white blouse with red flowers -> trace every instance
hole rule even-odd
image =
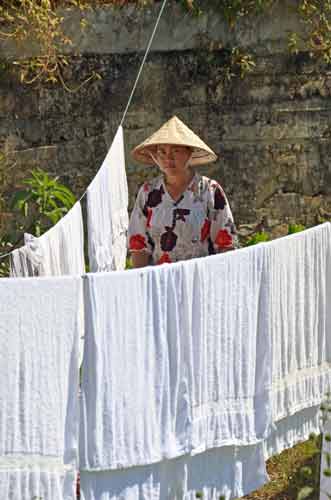
[[[234,248],[237,240],[235,227],[230,207],[224,192],[220,185],[214,180],[195,174],[191,182],[186,190],[176,202],[166,190],[164,179],[162,175],[144,184],[139,191],[134,208],[131,215],[129,227],[129,252],[149,252],[153,264],[169,263],[192,258],[205,256]]]

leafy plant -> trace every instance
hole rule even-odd
[[[258,232],[251,236],[246,242],[245,246],[251,246],[260,243],[269,241],[270,239],[269,235],[266,232],[262,231],[260,232]]]
[[[331,64],[331,0],[300,0],[297,4],[296,9],[305,27],[306,35],[300,35],[296,33],[292,33],[289,38],[289,48],[292,53],[297,54],[301,51],[306,51],[313,57],[324,60],[327,64]]]
[[[60,16],[56,8],[58,2],[54,0],[2,0],[0,7],[0,39],[12,39],[18,44],[24,45],[27,40],[32,40],[38,50],[38,54],[34,57],[23,57],[13,61],[13,65],[18,69],[21,83],[32,84],[38,82],[61,83],[67,91],[74,91],[66,84],[63,74],[65,67],[69,65],[69,58],[64,52],[64,47],[72,45],[72,41],[65,33],[63,27],[64,16]],[[79,8],[83,13],[88,7],[88,3],[82,0],[64,0],[62,5]],[[93,72],[76,90],[89,81],[102,78],[98,73]],[[80,23],[81,29],[86,27],[86,20],[83,16]]]
[[[18,209],[24,217],[30,220],[29,232],[33,232],[36,236],[40,236],[52,224],[54,224],[60,220],[64,214],[68,212],[75,202],[76,198],[69,188],[58,182],[58,177],[52,178],[46,172],[41,169],[36,169],[31,172],[31,177],[22,182],[28,187],[15,193],[12,203],[13,208]]]
[[[305,230],[305,226],[301,224],[289,224],[288,227],[288,233],[289,235],[292,234]]]

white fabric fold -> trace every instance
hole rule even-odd
[[[196,454],[215,447],[255,444],[266,436],[270,423],[270,348],[265,331],[267,318],[264,303],[268,298],[268,283],[264,281],[263,246],[227,254],[183,262],[177,264],[109,274],[89,274],[85,282],[86,327],[87,331],[83,366],[80,465],[82,470],[103,470],[150,464],[188,454]]]
[[[40,237],[36,237],[26,232],[24,238],[25,245],[22,247],[13,251],[10,260],[10,273],[12,277],[54,276],[63,275],[80,275],[85,272],[84,251],[84,237],[82,213],[80,202],[77,202],[65,216],[56,224]]]
[[[273,456],[293,447],[298,444],[307,440],[311,434],[319,435],[320,431],[320,420],[321,414],[319,406],[313,406],[300,411],[290,416],[280,420],[275,423],[268,437],[264,443],[266,460]]]
[[[125,269],[127,251],[128,205],[128,191],[125,167],[125,160],[123,134],[123,130],[120,126],[104,161],[98,172],[87,189],[88,240],[89,260],[90,271],[95,272]]]
[[[187,455],[171,460],[165,460],[156,464],[113,471],[90,472],[86,471],[81,472],[81,500],[195,500],[199,492],[204,500],[218,500],[222,496],[227,500],[234,498],[239,498],[259,488],[268,481],[263,453],[263,446],[261,444],[245,447],[225,447],[209,450],[194,457]]]
[[[3,382],[0,387],[0,497],[9,500],[24,500],[36,497],[58,500],[69,500],[74,498],[73,493],[77,467],[78,433],[78,396],[79,368],[78,359],[80,326],[80,308],[82,297],[82,281],[80,277],[5,279],[0,280],[0,375]]]
[[[273,422],[279,421],[305,409],[320,405],[330,390],[331,376],[331,310],[330,306],[331,294],[331,223],[326,223],[300,233],[276,240],[265,245],[267,254],[271,285],[270,315],[271,321],[269,329],[272,341],[272,386]]]

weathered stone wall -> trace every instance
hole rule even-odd
[[[302,29],[299,22],[284,6],[257,20],[245,20],[235,31],[227,32],[220,19],[212,13],[197,20],[172,7],[165,13],[152,51],[147,62],[124,125],[127,153],[127,165],[131,205],[139,186],[145,178],[154,174],[154,170],[134,165],[129,156],[129,150],[175,114],[197,132],[219,155],[218,162],[200,170],[221,182],[229,198],[241,233],[245,234],[263,220],[265,227],[275,235],[283,234],[290,222],[313,224],[331,216],[331,68],[318,64],[306,54],[290,56],[287,49],[287,37],[290,31]],[[0,83],[0,149],[10,150],[11,167],[6,173],[7,199],[33,166],[39,166],[58,176],[80,196],[100,165],[119,123],[139,67],[146,41],[152,29],[159,5],[154,10],[136,11],[132,9],[115,11],[104,9],[90,14],[90,27],[83,36],[78,34],[76,14],[71,14],[66,21],[76,43],[84,51],[67,70],[66,79],[73,88],[94,70],[102,75],[103,79],[76,92],[68,92],[60,86],[24,87],[13,78],[1,78]],[[201,48],[198,35],[235,43],[249,49],[256,56],[256,70],[248,76],[224,83],[220,77],[223,60],[222,50],[207,55]],[[11,57],[20,54],[15,46],[3,43],[0,47],[0,57]],[[1,220],[4,229],[10,217],[5,206]],[[23,52],[35,49],[26,45]]]

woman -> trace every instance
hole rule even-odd
[[[183,123],[177,117],[173,117],[146,141],[134,149],[132,153],[136,160],[149,165],[158,165],[163,174],[143,184],[139,191],[129,224],[129,249],[134,267],[142,267],[151,264],[169,263],[191,258],[204,256],[233,249],[236,242],[235,228],[229,204],[222,188],[217,182],[194,172],[193,167],[214,161],[218,158],[209,147]]]

